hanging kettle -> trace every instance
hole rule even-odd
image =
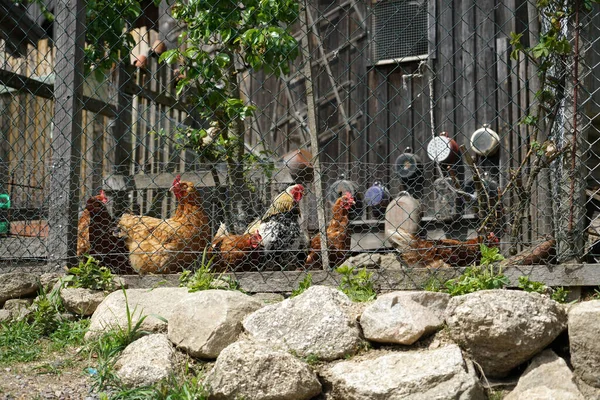
[[[458,143],[453,139],[448,136],[447,132],[443,132],[431,139],[427,147],[427,154],[430,159],[435,162],[447,164],[454,164],[460,157],[460,149]]]
[[[365,206],[370,207],[372,211],[374,219],[379,219],[385,215],[385,210],[390,200],[391,196],[387,188],[378,181],[376,181],[365,193],[364,200]]]
[[[412,149],[409,147],[407,147],[402,154],[397,157],[394,164],[395,171],[400,180],[404,182],[411,181],[415,180],[423,176],[423,167],[420,158],[416,155],[412,153]]]
[[[470,146],[473,151],[478,155],[483,156],[490,156],[496,153],[498,149],[500,140],[499,136],[496,132],[492,130],[488,124],[483,124],[482,128],[478,129],[471,135],[470,142]]]

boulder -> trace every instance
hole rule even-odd
[[[398,352],[386,354],[376,358],[363,361],[348,361],[340,362],[328,368],[323,374],[323,378],[331,387],[330,399],[335,400],[396,400],[400,399],[423,400],[435,399],[440,400],[477,400],[486,398],[471,366],[471,370],[467,370],[466,365],[471,365],[463,359],[460,348],[454,344],[434,350]]]
[[[504,400],[543,400],[550,399],[573,400],[585,400],[575,383],[573,374],[563,359],[559,357],[551,350],[545,350],[534,358],[526,370],[521,376],[515,389],[504,398]]]
[[[284,300],[285,299],[283,295],[276,293],[257,293],[251,296],[256,300],[260,301],[262,304],[266,305],[271,304],[278,303]]]
[[[243,323],[244,328],[255,340],[269,345],[282,347],[294,352],[300,357],[315,356],[322,360],[330,361],[355,353],[361,344],[360,332],[355,318],[352,314],[352,308],[353,304],[345,294],[333,288],[322,286],[312,286],[299,296],[287,299],[280,303],[266,306],[246,317]]]
[[[237,340],[239,335],[242,331],[242,321],[244,317],[262,307],[262,303],[245,294],[236,291],[214,290],[207,290],[199,292],[192,293],[182,301],[175,305],[173,313],[168,324],[168,336],[172,343],[192,356],[197,358],[212,359],[216,358],[223,349]]]
[[[38,291],[40,287],[39,280],[35,274],[15,272],[13,273],[0,274],[0,305],[2,305],[6,300],[24,297],[30,297]]]
[[[4,309],[10,311],[12,319],[19,320],[23,319],[28,316],[31,312],[30,308],[33,303],[33,299],[11,299],[6,301],[4,305]]]
[[[174,373],[175,367],[175,351],[165,334],[152,334],[142,337],[135,341],[125,348],[115,364],[115,370],[117,375],[125,386],[136,387],[152,385]]]
[[[432,334],[443,325],[444,320],[426,307],[412,300],[410,296],[404,295],[400,292],[393,292],[381,296],[372,304],[365,309],[360,319],[360,323],[363,331],[364,337],[369,340],[382,343],[390,343],[411,345],[424,335]]]
[[[208,389],[209,398],[231,400],[241,399],[250,400],[299,400],[310,399],[317,395],[321,392],[321,385],[315,373],[303,362],[287,352],[270,348],[269,346],[249,341],[240,341],[230,345],[221,352],[213,368],[208,374],[203,385]]]
[[[127,329],[128,325],[127,308],[128,303],[131,322],[134,326],[145,315],[140,329],[152,332],[167,332],[167,323],[163,319],[169,320],[174,310],[174,306],[181,300],[190,295],[187,288],[174,288],[162,287],[153,289],[127,289],[127,299],[122,290],[108,294],[91,317],[90,326],[85,338],[89,340],[105,332],[118,327]]]
[[[74,314],[84,316],[91,316],[104,299],[106,295],[103,291],[80,288],[64,288],[60,291],[60,295],[66,310]]]
[[[379,269],[402,270],[404,267],[397,254],[397,253],[362,253],[349,258],[343,263],[356,268]]]
[[[577,304],[571,308],[568,314],[568,326],[571,360],[576,375],[581,378],[584,382],[593,387],[600,388],[600,342],[598,339],[598,332],[600,332],[600,300],[594,300]]]
[[[0,309],[0,324],[6,322],[8,322],[12,320],[12,314],[10,310],[2,309]]]
[[[394,292],[396,296],[403,296],[427,308],[437,316],[443,320],[445,316],[445,311],[451,296],[446,293],[427,291],[400,291]]]
[[[477,362],[487,377],[503,377],[513,368],[530,359],[553,341],[566,327],[566,312],[560,304],[540,294],[509,290],[486,290],[452,298],[449,303],[446,312],[446,320],[451,338],[465,350],[471,359]]]

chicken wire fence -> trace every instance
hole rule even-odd
[[[205,267],[214,272],[254,273],[264,282],[275,276],[271,289],[296,283],[309,270],[327,281],[339,265],[373,268],[386,287],[423,286],[433,278],[451,276],[458,268],[480,263],[484,248],[498,248],[510,264],[595,263],[600,251],[596,226],[600,199],[597,166],[599,132],[597,127],[600,8],[593,2],[472,1],[408,0],[295,2],[291,0],[222,2],[152,2],[133,0],[116,4],[40,0],[32,3],[4,2],[0,23],[0,131],[0,270],[5,271],[46,270],[75,264],[89,256],[119,274],[173,273]]]

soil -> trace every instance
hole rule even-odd
[[[84,400],[96,400],[100,398],[96,395],[91,393],[92,379],[83,371],[89,366],[89,361],[86,356],[79,355],[75,349],[71,348],[59,353],[45,353],[40,360],[34,362],[18,363],[0,367],[0,400]]]

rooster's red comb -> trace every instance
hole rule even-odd
[[[99,196],[100,200],[104,203],[106,203],[108,202],[108,198],[107,198],[104,190],[100,190],[99,192]]]
[[[178,185],[181,181],[181,175],[178,174],[175,178],[173,182],[173,186]]]

